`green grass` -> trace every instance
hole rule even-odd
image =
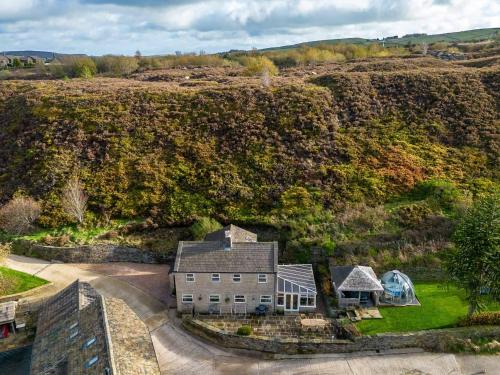
[[[48,283],[49,282],[38,277],[34,276],[2,266],[0,266],[0,274],[2,277],[2,284],[3,284],[0,288],[0,295],[8,295],[23,292],[37,287]]]
[[[363,320],[357,323],[357,327],[362,333],[367,335],[386,332],[405,332],[421,330],[444,328],[455,326],[459,319],[463,317],[467,314],[467,305],[464,291],[452,286],[447,287],[443,284],[437,283],[415,283],[416,293],[422,306],[388,307],[381,307],[379,309],[384,319],[372,320]],[[489,303],[486,310],[500,310],[499,303]]]

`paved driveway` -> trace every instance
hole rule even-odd
[[[170,319],[165,304],[158,297],[158,290],[151,296],[146,285],[151,282],[151,278],[161,279],[161,276],[150,276],[164,271],[166,266],[126,264],[78,265],[51,263],[40,260],[12,255],[5,261],[10,268],[37,275],[54,283],[54,291],[66,286],[78,278],[83,281],[87,281],[105,296],[121,298],[130,306],[149,327],[162,374],[185,375],[238,374],[312,374],[391,375],[494,374],[500,374],[500,356],[456,356],[451,354],[417,353],[352,356],[323,355],[284,357],[279,360],[263,360],[225,351],[205,343],[187,334]],[[141,276],[146,274],[148,281],[140,280]]]

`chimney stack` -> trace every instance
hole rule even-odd
[[[230,251],[232,247],[232,243],[231,232],[230,230],[226,230],[225,233],[224,246],[224,250],[226,251]]]

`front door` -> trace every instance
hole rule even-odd
[[[299,309],[299,304],[298,306],[299,299],[299,295],[297,294],[285,294],[285,311],[298,311]]]

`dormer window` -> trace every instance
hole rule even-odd
[[[186,282],[195,282],[195,275],[192,273],[187,273],[186,276]]]
[[[211,281],[214,282],[220,282],[220,274],[218,273],[213,273],[211,276]]]
[[[258,274],[258,283],[267,283],[267,275],[265,274]]]

